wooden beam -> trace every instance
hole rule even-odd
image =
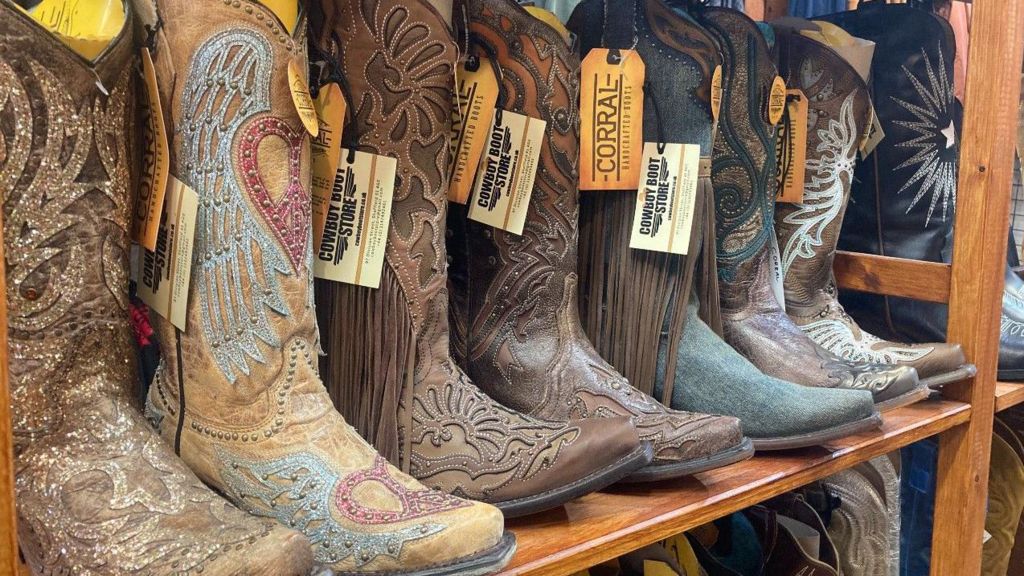
[[[833,269],[840,287],[860,291],[893,296],[898,296],[933,302],[946,303],[949,299],[949,290],[951,279],[951,266],[947,264],[912,260],[869,254],[845,252],[841,251],[837,253]]]
[[[4,252],[4,243],[0,240],[0,295],[4,296],[0,311],[0,574],[19,574],[20,563],[18,555],[14,482],[12,424],[10,408],[10,403],[7,329],[6,280]],[[2,212],[0,212],[0,238],[2,238]]]
[[[948,330],[948,340],[961,343],[968,358],[979,369],[974,379],[945,387],[944,396],[972,403],[972,420],[941,435],[930,573],[934,576],[972,576],[980,573],[997,371],[1001,301],[1011,194],[1013,153],[1019,99],[1021,58],[1024,53],[1024,0],[976,0],[974,4],[961,145]]]

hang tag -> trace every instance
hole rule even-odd
[[[310,94],[305,74],[296,60],[291,60],[288,64],[288,82],[293,103],[303,125],[311,136],[317,137],[319,129],[315,104]]]
[[[786,107],[787,95],[787,91],[785,82],[780,76],[776,76],[773,81],[769,97],[767,118],[769,123],[774,126],[778,125],[782,117]]]
[[[142,51],[142,66],[145,84],[146,99],[142,102],[146,117],[143,123],[143,164],[135,201],[131,238],[149,251],[155,250],[162,214],[170,167],[169,147],[156,74],[149,49],[144,47]]]
[[[678,572],[668,564],[662,561],[646,559],[643,562],[643,576],[680,576]]]
[[[180,330],[185,331],[188,294],[191,276],[192,256],[198,207],[198,196],[196,192],[176,178],[171,175],[167,192],[155,250],[140,250],[139,277],[137,292],[139,298],[158,314],[169,321]]]
[[[721,105],[723,98],[722,75],[722,65],[717,65],[712,75],[711,90],[711,110],[714,122],[717,122],[720,114]]]
[[[643,170],[639,187],[630,243],[631,248],[685,255],[688,253],[696,199],[700,153],[700,146],[693,144],[662,144],[647,142],[644,146],[642,161]]]
[[[466,204],[472,189],[473,183],[494,114],[500,89],[493,68],[489,61],[472,57],[460,63],[456,73],[458,85],[452,107],[450,179],[448,197],[451,202]]]
[[[398,160],[390,157],[343,149],[334,183],[319,249],[315,252],[314,277],[372,288],[379,288],[391,216],[391,208]]]
[[[329,204],[341,154],[340,144],[347,105],[338,83],[330,83],[321,87],[315,105],[318,121],[318,136],[311,141],[312,202],[313,224],[313,241],[314,253],[319,250]]]
[[[785,120],[781,125],[776,143],[777,147],[777,179],[779,190],[776,202],[799,203],[803,201],[805,179],[808,126],[808,100],[800,89],[787,90]]]
[[[880,143],[885,138],[885,134],[879,119],[872,104],[870,109],[871,121],[860,148],[860,156],[862,160],[867,158],[871,153]]]
[[[523,228],[532,193],[546,122],[542,120],[509,111],[497,109],[491,124],[483,157],[479,167],[468,215],[472,220],[519,235]]]
[[[590,51],[582,62],[580,108],[581,106],[580,190],[627,190],[636,188],[639,182],[642,145],[644,63],[638,51],[596,48]]]

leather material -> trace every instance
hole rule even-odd
[[[960,345],[943,343],[905,344],[882,340],[862,330],[842,308],[832,271],[836,248],[847,204],[859,147],[870,122],[870,99],[867,86],[854,68],[828,46],[795,33],[777,33],[781,75],[789,87],[802,89],[809,103],[807,154],[807,174],[803,203],[779,203],[774,223],[780,244],[787,313],[817,344],[844,359],[851,361],[906,365],[914,367],[922,379],[955,371],[967,362]]]
[[[509,544],[503,540],[503,518],[496,508],[432,491],[390,465],[337,414],[317,371],[318,336],[313,306],[309,140],[291,99],[287,75],[289,61],[307,69],[305,12],[290,37],[271,11],[253,1],[157,0],[161,28],[156,36],[157,64],[175,174],[198,193],[199,201],[192,282],[188,302],[188,329],[182,334],[162,318],[154,317],[160,340],[166,344],[164,359],[149,394],[149,408],[156,425],[200,477],[250,513],[271,518],[302,531],[310,540],[317,562],[345,572],[411,572],[449,566]]]
[[[999,378],[1009,380],[1019,380],[1024,379],[1024,281],[1007,265],[1004,276],[1004,288],[1000,329],[999,370]]]
[[[810,555],[818,561],[838,573],[839,567],[838,552],[828,533],[825,525],[821,517],[799,492],[789,492],[764,502],[764,506],[774,511],[779,515],[788,517],[807,525],[818,533],[819,537],[818,549],[810,551]]]
[[[900,477],[891,457],[887,456],[880,456],[857,465],[855,469],[869,481],[875,490],[883,499],[886,509],[886,516],[888,523],[888,532],[887,537],[889,549],[888,554],[889,573],[895,575],[899,573],[899,552],[901,524]]]
[[[499,504],[542,495],[604,473],[641,447],[636,431],[626,418],[564,423],[539,420],[511,411],[482,393],[450,357],[445,229],[449,127],[457,49],[442,16],[423,0],[338,0],[322,3],[323,17],[315,26],[317,43],[344,76],[352,122],[345,129],[348,146],[400,160],[380,291],[340,284],[322,285],[325,305],[322,324],[342,365],[330,368],[331,387],[358,397],[369,388],[395,394],[397,415],[381,414],[380,418],[397,426],[397,462],[426,485],[451,493]],[[379,341],[381,327],[359,320],[371,309],[397,318],[398,329],[388,333],[386,342]],[[364,354],[393,359],[378,374],[370,368],[356,369]],[[359,422],[361,432],[379,424],[371,419]],[[402,350],[401,340],[409,340],[408,350]],[[565,499],[547,502],[552,507]]]
[[[83,575],[208,573],[213,574],[305,575],[313,564],[308,542],[299,534],[244,514],[207,488],[151,429],[134,401],[138,380],[128,298],[129,228],[139,159],[137,152],[133,37],[129,23],[93,62],[86,61],[7,0],[0,2],[0,187],[3,200],[12,421],[15,446],[16,502],[20,548],[33,573]]]
[[[988,506],[985,521],[985,529],[992,537],[983,545],[981,573],[984,576],[1006,576],[1024,508],[1024,465],[1020,440],[1008,427],[997,419],[992,441],[989,469]]]
[[[849,469],[830,476],[822,481],[827,490],[839,498],[841,506],[833,512],[828,531],[837,549],[842,573],[869,576],[890,576],[890,554],[888,510],[884,498],[866,477],[855,469]]]
[[[650,442],[655,450],[651,469],[742,450],[743,437],[739,419],[671,410],[634,387],[597,354],[580,326],[577,305],[577,253],[579,128],[578,101],[580,62],[556,30],[529,14],[512,0],[476,0],[468,4],[469,30],[482,58],[491,53],[499,70],[506,109],[546,121],[537,175],[522,236],[472,222],[448,242],[461,248],[452,251],[455,259],[465,259],[468,275],[464,278],[453,277],[453,284],[463,290],[468,304],[467,372],[491,397],[514,409],[543,419],[562,420],[624,416],[632,420],[642,440]],[[453,210],[449,218],[465,218],[465,210]]]
[[[711,180],[715,186],[718,265],[723,325],[725,340],[766,374],[802,385],[869,390],[877,403],[905,396],[920,386],[913,369],[874,364],[847,362],[816,345],[788,318],[776,299],[770,280],[774,199],[777,193],[775,152],[776,130],[768,121],[768,97],[776,72],[766,40],[753,21],[739,11],[711,7],[701,15],[723,49],[723,98],[719,129],[715,141]]]
[[[781,522],[776,511],[761,505],[749,507],[744,512],[758,531],[760,540],[766,551],[765,563],[762,574],[776,576],[839,576],[838,566],[812,557],[802,548],[793,533]],[[823,534],[822,539],[828,539]]]

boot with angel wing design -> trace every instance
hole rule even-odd
[[[260,3],[246,0],[158,0],[155,45],[176,175],[198,193],[199,203],[186,331],[156,317],[165,356],[149,395],[149,409],[160,430],[199,476],[252,514],[270,517],[307,535],[317,561],[338,572],[413,575],[475,574],[495,571],[507,562],[514,550],[514,537],[504,533],[502,515],[496,508],[433,491],[388,464],[337,412],[319,377],[317,365],[318,340],[312,286],[310,142],[289,92],[289,63],[302,72],[307,69],[305,12],[290,26]]]

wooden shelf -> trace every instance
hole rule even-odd
[[[949,302],[952,265],[868,254],[838,251],[834,263],[834,273],[840,286],[844,288],[873,293],[912,298],[926,301],[944,303]]]
[[[1024,403],[1024,383],[1006,382],[996,382],[996,394],[995,409],[997,413],[1022,403]]]
[[[971,412],[968,404],[944,400],[929,400],[886,413],[883,427],[877,431],[849,437],[825,447],[763,454],[750,460],[690,478],[653,484],[618,487],[584,497],[556,510],[507,522],[507,527],[517,535],[518,552],[503,574],[556,576],[571,574],[778,495],[864,461],[967,422]]]

